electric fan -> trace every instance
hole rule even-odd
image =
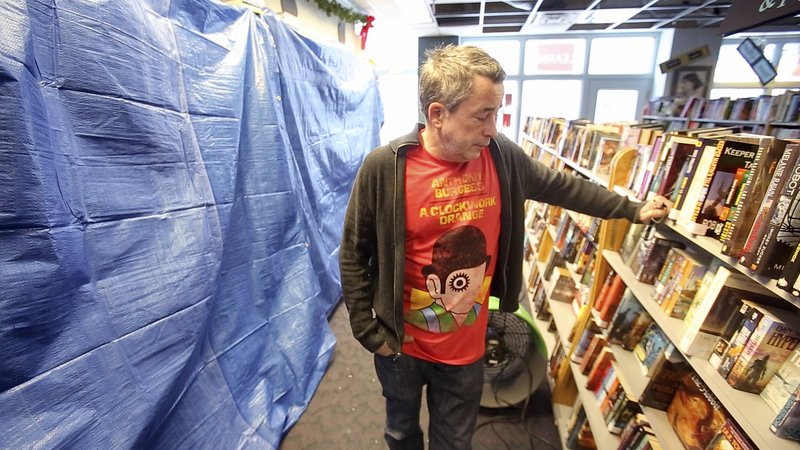
[[[527,398],[537,389],[544,378],[547,364],[547,351],[538,329],[527,311],[521,307],[514,313],[510,313],[499,311],[499,299],[490,296],[488,326],[486,337],[486,351],[484,359],[484,385],[480,403],[482,407],[495,408],[514,406]]]

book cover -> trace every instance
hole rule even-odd
[[[738,258],[744,245],[765,193],[778,165],[781,159],[788,158],[791,155],[784,155],[785,141],[770,138],[766,138],[761,140],[755,163],[732,207],[723,229],[720,239],[722,243],[722,254]],[[789,161],[785,159],[784,165]]]
[[[762,309],[762,316],[739,357],[734,364],[727,378],[728,384],[736,389],[757,394],[760,393],[778,369],[800,342],[800,317],[791,312],[774,309]]]
[[[695,148],[686,161],[684,167],[684,173],[680,176],[680,180],[675,193],[672,197],[668,197],[673,203],[673,208],[670,210],[669,219],[677,220],[692,182],[697,180],[695,177],[695,173],[705,174],[702,171],[698,172],[698,168],[701,164],[702,157],[708,145],[708,139],[696,140]],[[713,151],[713,145],[710,151]]]
[[[755,329],[763,314],[761,309],[756,307],[754,303],[747,300],[743,300],[739,313],[742,317],[741,325],[728,344],[717,370],[722,377],[727,377],[729,373],[745,346],[750,336]]]
[[[663,167],[663,170],[657,192],[660,195],[670,198],[676,193],[680,184],[682,177],[685,173],[685,167],[686,163],[695,150],[697,140],[689,137],[673,134],[669,138],[670,149]]]
[[[644,228],[644,224],[630,224],[622,241],[618,250],[621,260],[628,264],[631,257],[638,247]]]
[[[778,413],[770,425],[770,430],[777,436],[781,438],[788,439],[796,441],[800,441],[800,386],[798,386]]]
[[[640,339],[634,347],[633,352],[639,362],[643,374],[649,376],[656,364],[664,358],[664,353],[670,342],[659,326],[654,321],[648,327]]]
[[[596,322],[599,327],[606,328],[609,324],[622,298],[627,292],[632,295],[619,274],[618,273],[615,277],[607,294],[606,299],[601,310],[597,314]]]
[[[793,253],[776,282],[777,286],[784,290],[791,293],[796,296],[800,296],[800,291],[795,290],[794,286],[800,274],[800,245],[795,248]]]
[[[779,412],[789,399],[794,391],[800,384],[800,348],[795,348],[785,362],[780,366],[775,374],[765,386],[760,395],[775,413]]]
[[[682,255],[677,247],[671,247],[668,252],[659,274],[656,278],[651,291],[650,292],[650,296],[657,304],[661,304],[670,281],[672,278],[674,270],[677,270],[677,264],[678,266],[683,255]]]
[[[778,165],[768,186],[743,247],[738,262],[748,268],[755,260],[760,243],[767,231],[770,219],[775,213],[779,197],[795,168],[797,159],[800,154],[800,144],[788,143],[785,152]]]
[[[654,284],[669,251],[669,249],[676,246],[683,247],[681,243],[653,235],[650,239],[641,239],[639,248],[631,260],[630,266],[638,281],[647,284]]]
[[[595,392],[609,370],[611,369],[614,358],[612,353],[608,347],[604,346],[588,373],[585,388],[594,392]]]
[[[719,156],[711,165],[702,191],[695,205],[695,215],[694,222],[705,228],[705,235],[717,238],[721,235],[724,224],[730,210],[730,203],[729,194],[734,192],[745,171],[750,169],[754,161],[759,147],[758,140],[746,140],[737,137],[736,140],[726,138],[717,148]],[[700,232],[696,234],[704,234]]]
[[[717,269],[709,288],[691,316],[687,314],[684,322],[687,328],[684,335],[678,344],[678,348],[686,354],[704,359],[708,359],[717,344],[719,337],[729,341],[738,328],[740,318],[739,313],[742,299],[755,300],[764,299],[772,302],[775,298],[760,285],[744,275],[732,272],[724,266]]]
[[[678,438],[686,449],[696,450],[705,449],[721,429],[729,418],[727,412],[701,379],[695,373],[687,373],[679,383],[674,396],[667,410],[667,417],[669,422],[673,427]]]
[[[647,382],[639,400],[640,405],[666,411],[673,398],[679,383],[684,376],[692,370],[686,361],[681,359],[676,362],[667,360],[662,364],[652,373]]]
[[[665,137],[664,134],[657,136],[653,142],[653,148],[650,154],[650,158],[645,169],[641,182],[637,189],[633,189],[637,194],[637,199],[641,201],[645,200],[648,194],[652,190],[651,186],[658,172],[662,160],[662,156],[665,152],[663,144]]]
[[[770,219],[765,233],[760,243],[753,262],[751,263],[750,268],[760,275],[775,278],[779,277],[794,251],[800,239],[800,191],[800,165],[796,165],[791,169],[790,177],[777,201],[774,213]]]
[[[602,334],[594,334],[588,348],[587,349],[579,363],[579,369],[582,374],[586,375],[594,364],[602,349],[606,346],[607,340]]]
[[[637,315],[627,335],[627,337],[621,345],[624,349],[632,351],[635,346],[641,338],[647,328],[653,320],[649,313],[647,311],[643,311]]]
[[[643,312],[644,308],[635,296],[630,290],[626,290],[616,310],[608,328],[607,337],[609,343],[620,345],[626,340],[627,336],[631,329],[639,314]]]
[[[708,445],[705,450],[756,450],[756,448],[733,420],[729,419],[722,427],[720,431],[712,440]]]
[[[707,271],[707,264],[688,253],[680,277],[675,283],[666,302],[662,308],[672,317],[680,319],[684,318],[690,306],[693,302],[701,286],[704,277]]]

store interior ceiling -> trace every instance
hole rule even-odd
[[[417,28],[433,34],[470,36],[502,33],[547,34],[570,32],[633,30],[638,31],[650,31],[667,28],[694,28],[719,27],[734,0],[581,0],[488,1],[440,0],[348,0],[354,7],[375,17],[377,21]],[[748,31],[757,32],[800,32],[800,15],[790,15],[781,19]]]

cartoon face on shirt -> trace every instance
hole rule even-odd
[[[486,254],[486,240],[480,228],[469,225],[452,229],[438,238],[433,249],[432,264],[423,267],[422,272],[425,278],[427,292],[434,303],[421,310],[413,311],[406,315],[407,321],[421,328],[443,332],[453,331],[458,327],[469,324],[473,322],[483,300],[480,296],[486,292],[486,273],[491,257]]]
[[[474,267],[458,269],[450,273],[443,281],[438,274],[429,274],[426,280],[427,289],[432,298],[447,311],[455,315],[461,314],[466,315],[471,311],[481,289],[486,271],[487,262]]]

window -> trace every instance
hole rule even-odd
[[[604,123],[622,121],[635,121],[639,113],[637,109],[639,97],[639,92],[635,90],[607,89],[599,89],[597,92],[595,109],[593,117],[595,123]]]
[[[524,71],[526,75],[549,74],[582,74],[584,70],[586,39],[548,39],[546,40],[527,40],[525,46],[525,58]]]
[[[464,41],[463,44],[482,48],[500,63],[507,75],[515,75],[519,74],[520,44],[519,40],[474,40],[470,41]]]
[[[593,38],[591,42],[591,47],[588,72],[592,75],[599,75],[622,74],[628,75],[637,74],[648,74],[652,72],[655,47],[655,39],[651,37],[630,37]]]
[[[581,104],[582,82],[578,80],[537,80],[523,81],[521,117],[535,116],[540,117],[561,117],[567,119],[576,119],[580,116]]]
[[[780,58],[777,67],[777,75],[775,80],[779,82],[800,82],[800,43],[787,43],[782,46]]]

